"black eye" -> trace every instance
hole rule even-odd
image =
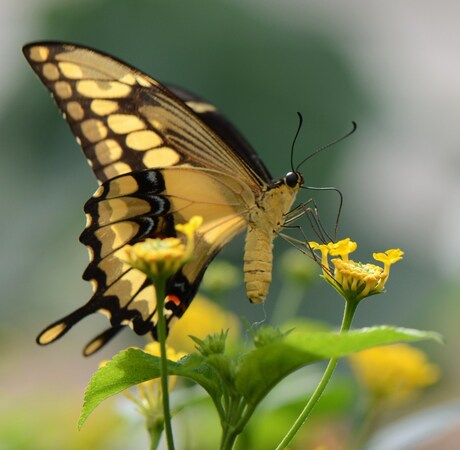
[[[301,175],[295,172],[288,172],[284,178],[285,180],[286,185],[292,188],[300,184],[301,182]]]

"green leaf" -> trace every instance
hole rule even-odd
[[[243,357],[235,378],[236,387],[249,404],[257,405],[269,391],[286,376],[301,367],[322,360],[342,356],[371,347],[399,342],[410,342],[425,339],[433,339],[442,343],[442,338],[438,333],[385,326],[379,326],[357,330],[341,334],[337,332],[324,332],[296,333],[295,330],[280,341],[276,341],[246,353]]]
[[[295,330],[286,337],[285,342],[293,345],[298,348],[313,354],[324,359],[328,359],[332,357],[339,357],[371,347],[401,342],[411,342],[429,339],[443,343],[443,338],[439,333],[428,331],[389,326],[376,326],[353,330],[346,333],[332,332],[324,332],[296,333]]]
[[[102,401],[111,396],[117,394],[130,387],[143,382],[160,377],[160,358],[149,354],[139,349],[131,348],[121,352],[105,365],[98,369],[89,382],[85,395],[84,403],[78,425],[80,429],[90,414]],[[215,401],[220,397],[222,387],[220,377],[201,355],[191,354],[176,362],[168,361],[168,374],[182,376],[192,379],[203,387]]]

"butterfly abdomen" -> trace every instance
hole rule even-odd
[[[272,257],[273,240],[274,236],[266,231],[257,227],[250,227],[247,232],[246,239],[244,261],[244,279],[246,287],[247,296],[252,303],[260,303],[264,301],[268,293],[269,287],[272,277]]]
[[[246,237],[244,261],[244,277],[248,298],[253,303],[260,303],[264,301],[267,295],[272,277],[273,241],[284,224],[286,215],[290,209],[299,189],[302,179],[294,173],[294,179],[286,177],[270,187],[264,192],[248,215],[248,228]]]

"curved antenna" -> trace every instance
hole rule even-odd
[[[295,171],[296,172],[298,172],[301,165],[302,165],[308,160],[317,154],[330,147],[338,143],[352,135],[355,132],[357,128],[357,123],[354,121],[352,121],[352,127],[351,131],[350,131],[343,136],[321,147],[312,153],[303,160],[301,162],[297,167]]]
[[[291,145],[291,168],[292,172],[296,172],[296,170],[294,168],[293,153],[294,155],[294,147],[299,134],[303,123],[303,118],[301,113],[299,112],[297,112],[298,118],[299,118],[299,122],[297,130],[294,137],[293,141]]]

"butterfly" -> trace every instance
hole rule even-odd
[[[98,350],[128,324],[139,335],[150,333],[156,338],[156,304],[154,288],[144,274],[130,267],[123,259],[123,248],[148,238],[176,236],[175,224],[187,222],[194,215],[202,216],[204,221],[197,233],[194,259],[169,278],[166,289],[166,313],[168,326],[183,315],[195,295],[206,268],[221,249],[238,234],[246,230],[244,265],[246,291],[251,302],[258,303],[265,301],[271,280],[273,240],[285,223],[287,215],[303,182],[301,174],[294,170],[281,179],[273,180],[265,165],[250,145],[229,121],[223,117],[213,105],[180,88],[163,85],[144,73],[107,54],[79,45],[55,42],[35,42],[24,46],[23,53],[40,80],[50,92],[81,147],[100,185],[84,207],[88,222],[79,239],[89,249],[90,261],[82,277],[93,285],[93,295],[87,303],[43,330],[36,339],[39,344],[46,345],[63,336],[75,324],[90,314],[101,312],[108,316],[111,326],[89,342],[82,353],[89,355]]]

